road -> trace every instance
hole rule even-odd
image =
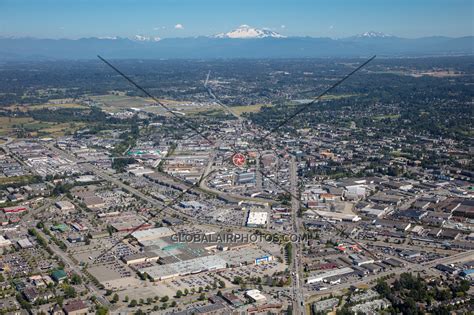
[[[68,268],[73,270],[77,274],[84,278],[88,278],[88,277],[76,263],[62,250],[53,242],[50,242],[48,245],[52,250],[64,263]],[[104,296],[97,287],[93,284],[88,284],[84,286],[92,293],[92,294],[96,296],[98,301],[104,306],[110,309],[112,305]],[[46,235],[41,229],[35,229],[44,239],[49,239],[48,235]]]
[[[128,185],[124,184],[121,180],[116,178],[99,168],[94,166],[89,163],[81,163],[72,155],[51,145],[47,146],[53,151],[58,154],[75,162],[78,163],[78,166],[89,172],[91,172],[107,181],[111,182],[117,186],[126,190],[137,197],[148,202],[153,205],[161,208],[166,205],[155,199]],[[184,217],[188,219],[192,219],[191,217],[176,210],[170,207],[168,207],[162,211],[169,215],[173,214],[177,214],[181,217]]]
[[[303,280],[301,264],[301,254],[302,256],[301,245],[299,242],[293,243],[291,270],[292,270],[293,302],[293,310],[294,314],[302,315],[306,314],[303,289],[304,285]],[[295,157],[292,155],[290,165],[290,184],[291,186],[290,191],[292,195],[291,203],[293,232],[297,235],[302,235],[301,224],[298,215],[300,204],[300,200],[294,197],[298,197],[298,184],[297,165]]]
[[[77,274],[84,278],[88,278],[83,272],[71,258],[53,242],[49,242],[48,246],[49,246],[56,256],[57,255],[62,260],[67,267],[71,269]],[[61,196],[53,199],[47,199],[43,205],[37,208],[32,209],[25,214],[22,218],[24,222],[30,221],[35,214],[41,213],[45,210],[51,206],[56,202],[64,198]],[[93,285],[85,285],[87,289],[91,292],[96,296],[98,301],[103,305],[109,308],[111,307],[111,303],[106,299],[97,287]],[[35,230],[45,239],[50,240],[49,236],[44,233],[40,228]]]
[[[258,191],[262,191],[263,189],[263,182],[261,170],[260,159],[260,152],[257,152],[256,161],[256,173],[255,171],[256,177],[256,188]]]

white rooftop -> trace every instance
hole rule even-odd
[[[160,238],[172,235],[176,233],[171,229],[167,227],[161,227],[157,228],[154,228],[141,231],[137,231],[132,233],[132,236],[140,242],[143,241],[151,240]]]
[[[253,211],[249,213],[247,221],[247,225],[264,225],[267,223],[268,213],[266,212],[261,212]]]

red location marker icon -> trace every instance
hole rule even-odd
[[[244,155],[240,153],[237,153],[233,155],[232,160],[234,165],[238,167],[240,167],[245,164],[246,160],[245,156]]]

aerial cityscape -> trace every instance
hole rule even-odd
[[[204,0],[198,6],[192,1],[97,1],[102,5],[94,15],[92,1],[5,2],[0,24],[0,314],[184,314],[298,314],[474,314],[474,162],[473,122],[474,70],[473,3],[461,0],[403,1],[387,4],[392,16],[371,0],[360,0],[367,22],[345,20],[362,9],[348,1],[320,4],[315,1],[242,1],[240,5],[255,4],[252,12],[231,1],[227,4]],[[88,17],[91,22],[79,25],[75,20]]]

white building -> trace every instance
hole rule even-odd
[[[164,280],[191,274],[196,274],[201,272],[222,270],[226,268],[226,261],[220,257],[215,255],[208,256],[205,256],[163,265],[155,265],[138,269],[139,272],[143,274],[145,273],[155,281]]]
[[[315,213],[317,217],[322,217],[329,220],[338,221],[345,221],[356,222],[361,220],[362,219],[358,216],[353,214],[334,212],[318,210],[310,210],[306,211],[307,215],[311,215],[311,213]]]
[[[266,301],[266,297],[258,290],[257,289],[253,289],[245,292],[245,295],[249,298],[255,302],[262,302]]]
[[[155,228],[139,231],[133,232],[132,235],[136,240],[140,243],[165,237],[170,236],[175,234],[175,232],[171,229],[167,227],[158,227],[160,228]]]
[[[258,211],[260,212],[254,211],[250,211],[252,212],[249,212],[247,220],[246,225],[250,227],[265,226],[267,223],[268,217],[268,213],[263,211]]]
[[[4,238],[4,236],[0,235],[0,248],[3,247],[9,246],[11,245],[11,241],[7,239]]]
[[[323,273],[315,274],[308,277],[307,282],[309,284],[320,282],[324,281],[327,278],[335,277],[336,276],[341,276],[355,272],[352,268],[346,267],[345,268],[337,269],[330,270]]]
[[[57,208],[58,208],[62,211],[71,211],[75,209],[75,205],[68,201],[57,201],[55,204]]]

